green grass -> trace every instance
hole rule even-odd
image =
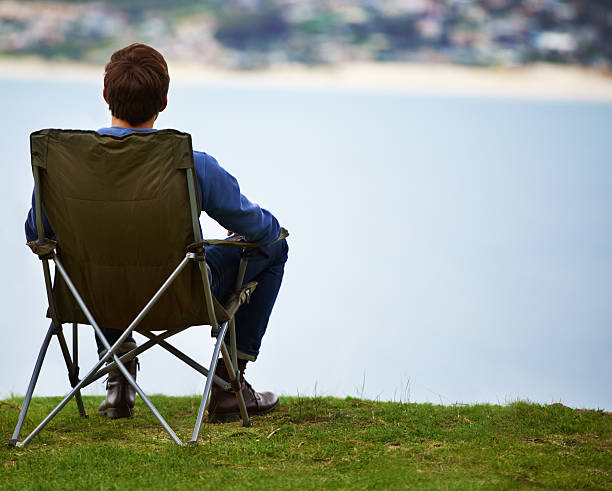
[[[113,421],[97,416],[96,409],[101,397],[86,397],[89,419],[80,419],[73,401],[26,448],[0,448],[0,489],[148,489],[221,487],[228,488],[421,488],[450,489],[538,487],[555,488],[583,487],[612,489],[612,416],[600,412],[572,410],[559,405],[547,406],[519,402],[504,406],[483,405],[447,406],[377,402],[353,399],[283,397],[278,411],[255,419],[252,428],[242,428],[239,423],[202,426],[199,446],[176,447],[140,400],[133,419]],[[189,441],[199,402],[197,398],[156,396],[151,399],[184,441]],[[0,423],[5,441],[9,439],[18,415],[20,399],[0,400]],[[22,437],[58,402],[59,398],[34,398]]]

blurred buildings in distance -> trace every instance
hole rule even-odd
[[[372,61],[451,63],[484,66],[495,65],[514,66],[544,61],[609,69],[612,65],[612,0],[338,0],[117,0],[104,2],[0,0],[0,55],[11,56],[34,55],[52,59],[67,59],[103,63],[114,49],[136,41],[152,44],[171,60],[236,69],[264,68],[276,64],[298,63],[309,65]]]

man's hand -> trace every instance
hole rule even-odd
[[[228,230],[227,232],[227,236],[230,237],[230,236],[235,235],[235,233],[231,231]]]

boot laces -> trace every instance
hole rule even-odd
[[[244,385],[244,389],[249,390],[255,396],[256,392],[251,385],[246,379],[244,376],[245,370],[246,372],[246,367],[240,371],[241,380]]]
[[[140,370],[140,363],[139,358],[135,358],[135,359],[129,361],[135,361],[136,363],[136,371],[139,372]],[[103,381],[104,384],[105,382],[105,386],[106,390],[108,390],[109,380],[110,377],[108,373],[106,377]],[[113,362],[109,362],[107,364],[111,363]]]

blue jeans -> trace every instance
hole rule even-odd
[[[239,358],[253,361],[257,358],[265,331],[282,282],[284,268],[288,255],[288,246],[285,239],[255,250],[249,259],[245,275],[244,282],[258,281],[257,287],[251,296],[250,302],[242,306],[236,314],[236,335]],[[206,250],[206,260],[211,270],[212,280],[211,286],[214,296],[223,302],[234,289],[240,261],[240,250],[235,248],[216,246],[208,246]],[[102,328],[103,333],[111,345],[118,340],[123,331],[114,329]],[[98,353],[102,353],[106,349],[96,335]],[[130,337],[125,342],[135,344],[134,338]],[[229,342],[228,335],[225,342]]]

